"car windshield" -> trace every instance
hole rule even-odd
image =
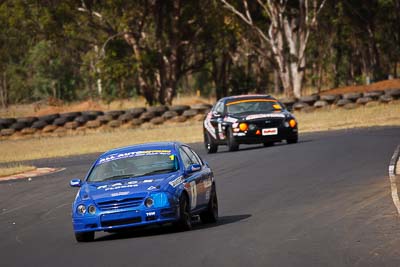
[[[246,100],[241,100],[228,103],[227,104],[227,113],[230,114],[253,113],[268,113],[270,112],[282,110],[282,106],[278,103],[273,100],[257,100],[250,99]]]
[[[179,169],[178,158],[173,154],[164,153],[166,154],[152,154],[136,155],[134,156],[130,155],[126,157],[114,156],[119,159],[107,158],[104,160],[100,160],[88,176],[87,181],[90,182],[99,182],[111,180],[118,180],[157,174],[174,172]]]

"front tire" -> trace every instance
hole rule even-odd
[[[265,147],[269,147],[274,145],[274,142],[270,141],[266,142],[264,142],[263,145]]]
[[[90,242],[94,240],[95,232],[79,232],[81,233],[75,232],[75,237],[77,242]]]
[[[294,136],[296,137],[289,138],[286,140],[288,144],[293,144],[298,142],[298,135]]]
[[[204,142],[206,150],[208,154],[216,153],[218,149],[218,145],[215,144],[212,138],[209,133],[205,132],[204,135]]]
[[[187,231],[192,229],[191,218],[190,207],[188,201],[188,199],[186,195],[182,195],[179,200],[179,207],[180,215],[179,219],[176,224],[177,229],[181,231]]]
[[[213,186],[211,193],[210,199],[208,205],[207,210],[200,214],[200,218],[203,223],[213,223],[217,222],[218,218],[218,203],[217,196],[215,188],[215,186]]]
[[[228,138],[227,143],[229,151],[233,152],[234,151],[238,151],[239,149],[239,145],[234,138],[233,134],[232,129],[229,129],[228,132]]]

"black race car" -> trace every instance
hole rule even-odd
[[[285,106],[272,96],[266,95],[241,95],[222,98],[216,103],[206,117],[203,126],[205,147],[209,154],[217,152],[219,145],[227,145],[230,151],[234,151],[238,150],[240,144],[253,144],[262,143],[266,146],[270,146],[275,142],[285,140],[289,143],[298,143],[298,133],[297,122],[294,116],[287,110]]]

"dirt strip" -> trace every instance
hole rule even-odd
[[[52,173],[59,172],[65,170],[65,168],[49,168],[43,167],[45,168],[38,168],[34,170],[26,172],[16,174],[8,176],[0,177],[0,181],[4,181],[20,179],[28,179],[28,180],[34,177],[40,176]]]

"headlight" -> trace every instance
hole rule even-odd
[[[296,126],[297,122],[293,119],[292,118],[289,122],[290,127],[293,128]]]
[[[151,197],[147,197],[149,198],[146,198],[145,202],[145,206],[148,208],[152,207],[154,203],[154,201]]]
[[[256,125],[254,124],[250,124],[249,126],[249,130],[255,130],[256,129]]]
[[[247,123],[240,123],[239,125],[239,129],[242,131],[247,131],[248,127]]]
[[[168,207],[169,206],[169,202],[167,194],[163,192],[158,192],[160,193],[153,193],[151,194],[151,198],[152,198],[154,202],[153,204],[154,208]]]
[[[88,213],[92,215],[94,215],[96,212],[96,207],[92,205],[91,204],[88,208]]]
[[[77,208],[77,211],[78,213],[83,215],[84,214],[86,213],[86,209],[85,205],[81,205],[83,204],[79,205]]]

